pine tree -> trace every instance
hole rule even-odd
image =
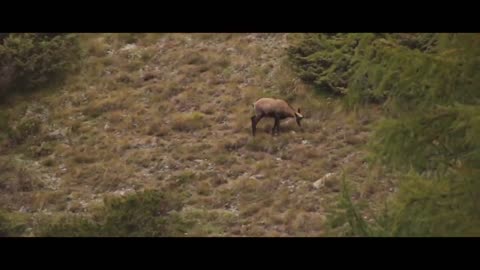
[[[347,59],[350,69],[342,74],[347,79],[346,104],[349,108],[375,101],[382,101],[387,119],[379,124],[370,143],[376,161],[388,166],[398,174],[401,180],[398,193],[376,230],[364,230],[382,235],[403,236],[447,236],[451,235],[460,236],[480,235],[480,160],[480,74],[480,34],[354,34],[351,38],[355,37],[358,43]],[[296,66],[300,73],[309,69],[309,62],[303,66]],[[322,57],[329,59],[332,50],[322,50]],[[310,57],[294,55],[294,66],[301,59]],[[325,71],[315,74],[321,79]],[[316,52],[303,51],[311,56]],[[343,58],[334,58],[341,62]]]

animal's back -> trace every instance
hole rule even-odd
[[[284,107],[288,107],[288,104],[284,101],[280,99],[268,98],[261,98],[255,102],[254,105],[256,112],[261,112],[267,114],[269,114],[273,113],[280,108]]]

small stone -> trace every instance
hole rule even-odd
[[[261,174],[256,174],[258,175],[251,176],[250,179],[258,179],[256,180],[260,179],[264,179],[265,177],[265,175]]]
[[[127,51],[132,50],[137,48],[138,47],[134,44],[128,44],[119,50],[123,51]]]
[[[48,136],[48,138],[53,139],[60,139],[66,136],[67,130],[65,129],[58,129],[54,131],[49,133]]]
[[[334,176],[335,176],[335,173],[328,173],[313,183],[314,188],[319,189],[325,186],[325,181],[329,179]]]
[[[319,189],[323,187],[324,187],[325,183],[324,179],[325,180],[326,179],[321,178],[323,179],[320,179],[313,183],[314,188]]]

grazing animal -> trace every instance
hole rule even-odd
[[[255,115],[251,117],[252,131],[252,135],[255,136],[256,130],[256,126],[263,117],[267,117],[274,118],[275,121],[272,130],[272,137],[275,133],[275,130],[279,135],[280,121],[287,118],[295,118],[297,124],[301,128],[301,121],[304,117],[301,113],[300,108],[296,111],[285,101],[280,99],[266,98],[259,98],[253,105],[255,111]]]

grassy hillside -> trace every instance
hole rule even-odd
[[[394,182],[379,169],[368,169],[365,147],[372,125],[381,115],[379,107],[371,106],[352,113],[343,112],[340,101],[316,94],[289,69],[286,50],[294,36],[282,34],[81,34],[81,45],[86,53],[80,70],[69,76],[64,84],[23,96],[11,96],[0,106],[5,124],[24,136],[24,140],[15,144],[4,138],[0,147],[0,204],[4,210],[0,217],[1,229],[11,235],[37,236],[48,235],[124,235],[213,236],[306,236],[341,235],[343,220],[336,220],[333,225],[326,221],[327,215],[338,208],[342,174],[347,172],[351,184],[356,186],[350,198],[369,202],[371,208],[363,213],[367,221],[371,219],[370,213],[394,190]],[[250,118],[253,114],[251,103],[263,96],[285,98],[296,108],[300,107],[305,116],[301,129],[292,121],[282,122],[280,136],[272,138],[269,133],[274,120],[266,119],[260,121],[255,139],[250,136]],[[166,194],[173,206],[161,211],[165,219],[152,221],[149,217],[156,215],[160,202],[145,199],[150,189]],[[148,225],[138,228],[117,229],[115,224],[132,218]],[[93,222],[104,225],[101,233]],[[116,203],[109,203],[112,198],[120,198]]]

